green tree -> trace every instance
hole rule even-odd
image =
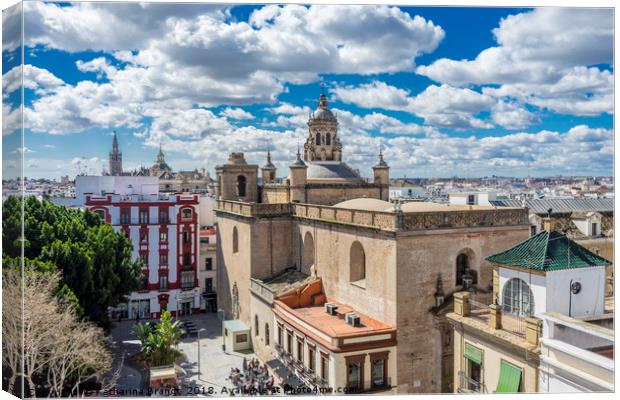
[[[62,281],[58,293],[78,300],[81,314],[106,329],[111,325],[107,315],[108,307],[115,306],[124,301],[126,295],[141,286],[141,262],[131,260],[132,245],[124,234],[116,232],[97,215],[87,210],[68,209],[45,200],[41,201],[32,196],[26,197],[23,201],[11,195],[3,202],[3,255],[14,258],[21,256],[21,242],[23,241],[25,259],[39,262],[51,270],[61,270]],[[21,210],[23,202],[23,239],[21,235]]]
[[[172,319],[171,313],[166,310],[161,315],[159,323],[155,326],[149,323],[137,324],[134,328],[133,332],[136,337],[141,343],[141,356],[145,363],[150,367],[154,366],[171,365],[180,356],[180,352],[175,348],[184,333],[180,321]]]

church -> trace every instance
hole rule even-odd
[[[430,393],[453,392],[453,332],[446,318],[452,295],[472,282],[484,295],[492,285],[493,268],[484,258],[527,239],[529,232],[528,210],[518,207],[467,206],[417,202],[402,204],[388,202],[389,166],[379,151],[371,182],[365,179],[345,162],[346,152],[340,141],[337,116],[330,110],[326,96],[321,94],[316,110],[309,115],[307,140],[292,158],[287,178],[278,180],[269,153],[258,180],[258,165],[249,163],[243,153],[233,152],[226,163],[216,167],[218,278],[219,303],[228,319],[239,320],[250,328],[252,347],[264,362],[282,364],[307,386],[321,389],[344,387],[356,392]]]
[[[303,160],[298,148],[296,158],[290,166],[290,175],[282,182],[276,182],[276,168],[271,161],[269,151],[266,164],[261,168],[262,186],[256,187],[258,169],[258,165],[248,165],[241,153],[232,153],[226,164],[216,167],[217,177],[217,191],[226,198],[242,201],[254,201],[264,203],[304,203],[328,205],[355,198],[366,197],[387,201],[389,196],[389,168],[380,153],[378,163],[373,168],[374,180],[369,182],[342,160],[342,146],[338,133],[338,120],[329,108],[326,96],[322,94],[319,99],[317,109],[310,114],[308,124],[309,134],[304,146]]]

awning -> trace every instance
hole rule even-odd
[[[519,392],[519,388],[521,379],[522,370],[519,368],[507,362],[503,361],[501,363],[500,375],[495,393],[515,393]]]
[[[464,357],[477,364],[481,365],[482,363],[482,351],[479,349],[471,345],[467,344],[465,344],[465,346]]]

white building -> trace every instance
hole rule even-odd
[[[539,374],[539,392],[550,393],[591,392],[614,392],[614,334],[613,330],[592,322],[601,323],[600,319],[589,322],[578,319],[570,318],[562,314],[549,312],[541,315],[543,322],[543,333],[540,344],[541,348]],[[613,326],[613,314],[609,314],[606,320]]]
[[[453,192],[449,193],[449,204],[458,205],[491,205],[490,201],[495,201],[497,196],[495,192],[490,191],[486,192],[478,191],[472,192]]]
[[[168,309],[174,314],[182,315],[199,312],[201,307],[201,298],[199,286],[197,265],[200,259],[199,232],[199,204],[198,195],[190,194],[158,194],[157,177],[125,176],[82,176],[76,178],[76,193],[84,198],[84,204],[108,223],[112,225],[115,231],[125,233],[133,245],[132,255],[134,259],[140,258],[144,264],[143,272],[145,280],[142,290],[130,294],[128,304],[122,304],[114,311],[115,315],[124,318],[158,318],[162,310]]]
[[[427,198],[428,195],[423,187],[419,186],[407,186],[403,187],[389,187],[389,200],[398,199],[418,199]]]

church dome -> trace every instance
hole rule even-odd
[[[307,163],[308,167],[307,175],[307,179],[320,181],[324,180],[333,181],[358,182],[362,180],[358,173],[346,164],[346,163],[338,161],[313,161]]]
[[[310,119],[317,120],[336,120],[336,118],[332,112],[332,111],[328,109],[319,108],[311,114]]]
[[[356,210],[379,211],[384,211],[392,206],[392,204],[386,201],[378,199],[372,198],[355,198],[338,203],[334,205],[334,207],[350,209]]]
[[[336,117],[328,107],[328,103],[327,98],[325,94],[321,94],[319,100],[317,108],[310,116],[310,120],[330,120],[335,121]]]

